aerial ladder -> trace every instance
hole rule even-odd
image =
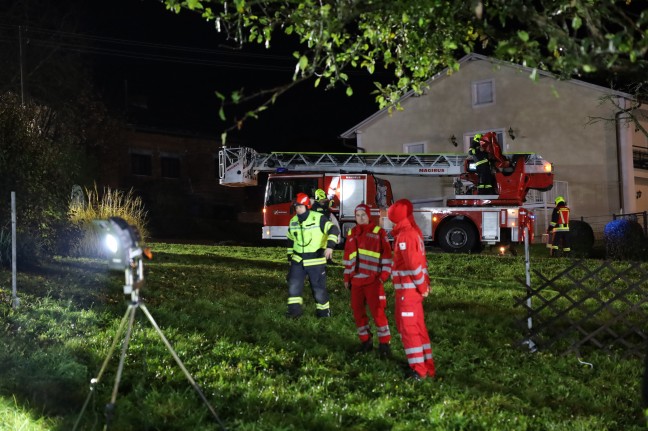
[[[396,175],[434,177],[456,177],[455,188],[457,194],[454,199],[448,200],[448,206],[511,205],[523,205],[526,195],[530,189],[545,191],[551,189],[553,182],[552,165],[536,153],[513,153],[498,157],[507,159],[507,163],[494,174],[499,191],[497,195],[478,195],[467,192],[471,189],[459,186],[465,182],[476,184],[476,175],[470,166],[470,161],[465,154],[416,154],[362,153],[313,153],[283,152],[259,153],[248,147],[224,147],[219,152],[219,180],[221,185],[232,187],[253,186],[258,185],[258,173],[275,173],[302,172],[351,174],[356,173],[369,173],[379,175]]]

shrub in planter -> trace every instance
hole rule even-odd
[[[638,260],[646,257],[646,240],[641,225],[635,221],[624,219],[618,219],[610,222],[604,227],[604,237],[606,253],[606,258],[613,259]]]
[[[576,220],[572,220],[569,224],[570,227],[571,253],[574,257],[590,257],[592,253],[595,238],[594,237],[593,230],[589,224],[583,221]]]

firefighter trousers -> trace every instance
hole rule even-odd
[[[397,291],[395,308],[397,329],[401,335],[403,345],[407,358],[409,367],[423,377],[427,376],[431,377],[435,377],[435,366],[431,347],[430,340],[424,319],[423,306],[423,297],[417,292],[409,292],[405,294],[401,292]]]
[[[571,251],[570,236],[570,231],[562,231],[554,229],[551,233],[551,242],[552,246],[550,250],[550,256],[557,256],[558,253],[562,251],[562,253],[567,254]]]
[[[486,163],[477,166],[478,181],[478,194],[482,195],[487,194],[485,195],[495,194],[498,192],[493,188],[494,178],[491,169],[490,164]]]
[[[369,326],[369,317],[367,314],[367,307],[368,307],[375,323],[377,335],[380,343],[389,343],[391,338],[388,320],[385,313],[386,303],[386,298],[383,284],[378,278],[371,283],[363,285],[354,285],[353,280],[351,283],[351,305],[359,338],[362,343],[371,339],[371,334]]]
[[[288,315],[294,317],[300,316],[303,312],[302,307],[303,301],[302,294],[307,276],[310,282],[313,297],[316,303],[316,313],[317,317],[329,317],[330,313],[329,296],[326,287],[326,265],[320,265],[304,266],[302,262],[299,263],[292,261],[287,278],[288,286]]]

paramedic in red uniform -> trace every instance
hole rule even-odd
[[[392,272],[392,276],[395,292],[395,315],[397,328],[400,333],[410,369],[408,377],[416,380],[435,376],[435,368],[429,336],[424,320],[423,305],[423,299],[429,295],[429,278],[422,234],[414,219],[412,203],[406,199],[401,199],[393,204],[388,211],[388,217],[395,225],[392,231],[394,239],[394,250]]]
[[[351,305],[359,338],[361,343],[359,351],[363,353],[373,350],[373,341],[366,309],[368,306],[374,321],[379,342],[378,351],[380,355],[386,357],[390,355],[390,345],[391,335],[387,317],[385,313],[386,299],[383,283],[388,279],[391,273],[392,257],[392,251],[388,240],[386,231],[370,220],[370,206],[361,203],[355,209],[355,218],[357,225],[350,229],[346,240],[344,252],[344,284],[346,288],[351,290]]]

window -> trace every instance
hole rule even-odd
[[[178,156],[162,155],[160,158],[161,176],[164,178],[180,178],[180,160]]]
[[[415,142],[417,143],[413,143],[403,144],[403,152],[409,154],[419,154],[426,153],[427,149],[427,142]]]
[[[490,105],[495,102],[495,95],[494,82],[491,78],[490,80],[479,81],[473,82],[472,87],[472,101],[474,107]]]
[[[133,175],[152,176],[152,158],[151,154],[135,153],[131,153],[131,171]]]
[[[314,196],[314,192],[318,187],[318,178],[301,178],[285,179],[271,178],[268,182],[265,200],[265,205],[267,206],[291,202],[296,197],[297,193],[305,193],[309,196]]]

